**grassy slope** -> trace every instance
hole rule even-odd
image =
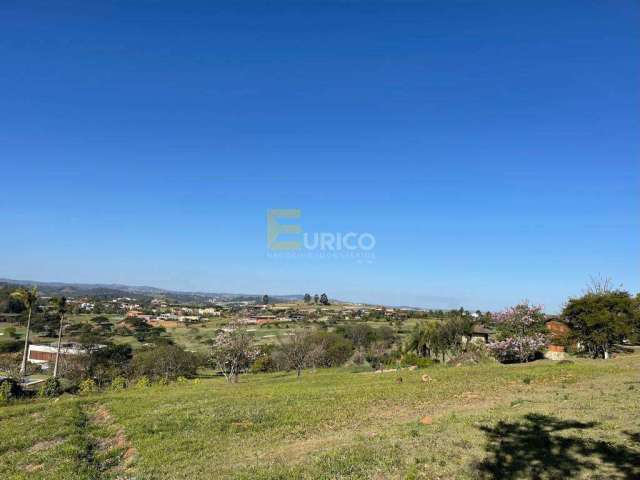
[[[397,374],[351,373],[340,369],[305,372],[300,380],[289,374],[248,375],[237,385],[226,385],[220,379],[84,397],[12,405],[0,409],[0,478],[136,478],[141,479],[164,478],[477,478],[483,471],[489,478],[497,467],[502,473],[491,478],[530,478],[538,468],[544,478],[640,478],[640,356],[636,354],[608,361],[579,360],[574,364],[562,365],[544,361],[526,365],[491,365],[451,368],[442,367],[402,373],[403,383],[397,383]],[[488,442],[494,429],[499,428],[501,444]],[[424,416],[432,416],[432,425],[422,425],[417,421]],[[101,421],[96,411],[107,412],[108,421]],[[421,376],[427,373],[433,380],[423,383]]]

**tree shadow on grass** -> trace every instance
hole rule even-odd
[[[487,437],[487,458],[478,465],[481,479],[532,479],[536,480],[566,478],[574,478],[580,474],[601,469],[608,472],[608,476],[602,478],[633,479],[640,479],[640,433],[624,432],[635,445],[633,449],[623,445],[613,445],[604,441],[582,438],[582,430],[593,428],[597,424],[593,422],[586,423],[537,414],[526,414],[521,421],[512,422],[500,421],[493,427],[480,427]],[[567,430],[577,430],[571,436]]]

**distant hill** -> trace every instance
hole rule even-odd
[[[219,301],[238,301],[261,302],[262,294],[229,293],[219,292],[190,292],[170,290],[147,286],[132,286],[120,284],[92,284],[36,281],[0,278],[0,285],[31,286],[36,285],[44,296],[64,295],[72,298],[85,296],[98,297],[113,297],[142,296],[147,297],[164,296],[176,301],[188,303],[193,302],[200,302],[204,300],[213,298]],[[271,301],[281,303],[297,302],[303,299],[305,295],[270,295]]]
[[[159,288],[146,286],[131,286],[119,284],[89,284],[75,283],[53,282],[45,282],[29,280],[20,280],[0,278],[0,283],[29,286],[35,285],[42,289],[52,289],[58,291],[66,291],[72,293],[78,291],[95,291],[99,290],[148,294],[161,293],[168,291]]]

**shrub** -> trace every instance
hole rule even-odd
[[[125,377],[128,372],[133,353],[130,345],[122,345],[108,344],[102,348],[95,348],[91,349],[86,362],[85,375],[95,379],[98,385],[102,386],[110,383],[115,378],[119,376]]]
[[[354,352],[350,360],[354,365],[359,365],[357,366],[363,365],[366,361],[366,356],[362,351],[358,350]]]
[[[386,351],[383,349],[369,349],[366,354],[366,359],[373,369],[378,369],[383,366],[387,366],[395,368],[400,361],[402,354],[399,350],[394,350]]]
[[[79,355],[69,356],[61,355],[59,366],[59,372],[60,378],[62,378],[69,383],[72,388],[74,386],[79,387],[80,383],[86,378],[90,378],[87,373],[87,355]]]
[[[276,346],[272,344],[268,344],[266,345],[262,345],[257,347],[257,356],[251,365],[250,371],[253,373],[268,372],[277,370],[276,366],[273,361],[272,354]]]
[[[151,382],[149,378],[146,376],[142,376],[137,380],[136,385],[135,383],[136,388],[146,388],[151,386]]]
[[[299,376],[303,368],[332,367],[343,365],[351,356],[353,351],[353,342],[335,333],[321,330],[312,331],[307,330],[302,332],[297,332],[285,341],[281,341],[271,354],[271,362],[275,370],[286,370],[295,369]]]
[[[256,358],[251,367],[251,373],[257,373],[273,371],[276,369],[274,362],[270,354],[262,354]]]
[[[359,324],[342,326],[337,328],[336,332],[341,334],[352,342],[355,347],[367,347],[377,339],[377,331],[369,325],[365,323],[357,323]]]
[[[417,366],[417,365],[419,358],[415,353],[411,352],[410,352],[403,355],[401,360],[401,364],[403,367],[410,366]]]
[[[312,333],[308,331],[302,331],[295,333],[285,341],[280,340],[277,350],[274,353],[274,361],[278,362],[282,368],[288,370],[295,369],[299,378],[302,370],[307,367],[311,366],[315,367],[320,364],[323,351],[321,346],[314,344],[311,340]],[[278,354],[277,361],[275,354]]]
[[[13,353],[18,352],[22,350],[23,342],[16,340],[10,340],[8,341],[4,341],[0,342],[0,353]]]
[[[0,402],[5,402],[13,398],[12,390],[11,385],[8,381],[3,381],[0,385]]]
[[[60,395],[62,391],[61,385],[59,380],[53,377],[49,377],[42,385],[37,393],[41,397],[55,397]]]
[[[415,366],[419,368],[427,368],[432,366],[438,363],[438,361],[430,358],[421,357],[416,354],[412,352],[403,354],[401,362],[401,366],[405,367],[410,366]]]
[[[98,389],[96,384],[94,380],[90,378],[88,378],[80,382],[80,383],[78,388],[81,395],[88,395],[88,394],[96,392]]]
[[[15,380],[8,378],[0,381],[0,402],[6,402],[20,395],[21,389],[19,385]]]
[[[492,342],[487,345],[489,352],[498,360],[503,363],[518,362],[526,362],[534,358],[537,352],[541,351],[545,347],[547,340],[545,336],[541,334],[518,338],[510,337],[504,340]]]
[[[484,343],[478,343],[470,342],[467,346],[467,350],[452,358],[448,362],[449,365],[459,366],[470,365],[474,365],[485,362],[496,362],[495,358],[490,353],[487,347]]]
[[[440,361],[434,359],[428,358],[419,358],[416,362],[416,366],[419,368],[428,368],[438,364],[439,362]]]
[[[180,376],[191,377],[195,376],[200,360],[197,355],[187,351],[176,345],[160,345],[153,347],[145,348],[135,352],[132,362],[132,367],[133,371],[136,376],[145,376],[153,380],[158,380],[163,379],[167,381],[174,380]]]
[[[0,372],[2,372],[2,376],[5,377],[17,379],[20,375],[20,367],[21,363],[22,355],[16,352],[14,353],[8,353],[0,354]],[[4,344],[0,342],[0,345]]]
[[[342,365],[351,357],[354,346],[351,341],[335,333],[322,331],[317,331],[309,336],[308,340],[319,353],[316,359],[315,365],[322,367],[334,367]]]
[[[5,327],[4,334],[8,337],[12,339],[16,339],[17,337],[16,328],[12,326]]]
[[[116,391],[120,391],[126,388],[126,380],[123,376],[118,376],[114,378],[113,379],[110,386],[111,390]]]
[[[285,370],[289,370],[290,366],[287,356],[283,351],[279,349],[275,349],[270,355],[272,364],[273,364],[275,370],[279,370],[280,371]]]

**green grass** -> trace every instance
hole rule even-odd
[[[403,381],[398,383],[397,374],[353,373],[344,369],[305,371],[300,381],[290,374],[244,375],[238,385],[227,385],[221,378],[96,395],[19,403],[0,408],[0,478],[60,479],[111,478],[161,479],[218,478],[270,479],[303,478],[363,479],[368,478],[640,478],[640,355],[634,354],[607,361],[576,360],[575,364],[558,364],[546,361],[510,366],[491,364],[469,367],[438,367],[401,373]],[[95,421],[95,411],[107,412],[107,422]],[[429,415],[433,423],[424,426],[418,419]],[[44,441],[53,441],[50,448],[33,447]],[[426,372],[431,381],[421,381]]]

